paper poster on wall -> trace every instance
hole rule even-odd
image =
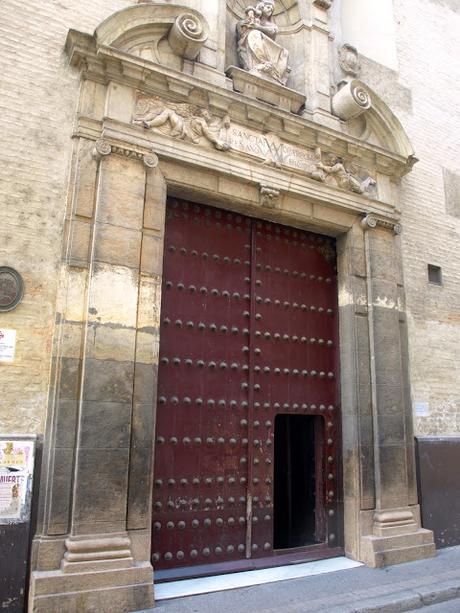
[[[13,362],[15,357],[16,339],[16,332],[15,330],[0,328],[0,362]]]
[[[0,443],[0,524],[18,523],[28,521],[29,515],[33,472],[35,445],[35,440],[24,440],[13,438],[9,439],[1,438]]]

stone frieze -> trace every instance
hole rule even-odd
[[[156,96],[146,96],[141,94],[138,98],[132,122],[149,131],[157,131],[169,137],[198,145],[212,146],[223,152],[231,151],[252,157],[257,163],[279,169],[297,171],[314,180],[331,186],[371,197],[376,197],[376,182],[369,172],[351,160],[346,160],[330,152],[323,152],[320,147],[312,148],[305,148],[283,141],[277,134],[271,133],[264,134],[249,128],[232,123],[228,114],[222,118],[214,117],[207,108],[186,103],[176,103],[164,100]]]

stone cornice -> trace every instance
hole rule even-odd
[[[97,46],[94,37],[71,30],[67,39],[66,48],[72,66],[80,68],[84,77],[101,83],[117,82],[136,88],[143,92],[161,96],[178,101],[186,101],[192,91],[198,90],[207,98],[210,111],[217,116],[222,116],[228,113],[233,121],[261,131],[277,133],[288,143],[313,147],[317,145],[328,147],[336,153],[343,156],[352,155],[356,159],[374,167],[378,173],[397,178],[402,177],[410,171],[416,159],[412,157],[406,157],[360,140],[311,120],[306,113],[299,116],[234,92],[223,74],[213,71],[213,76],[222,79],[223,86],[200,79],[150,61],[144,60],[112,47]]]
[[[204,172],[210,172],[219,177],[227,177],[253,185],[259,190],[261,186],[267,186],[281,193],[288,193],[292,197],[327,206],[336,210],[363,216],[375,216],[393,226],[399,222],[399,216],[392,205],[371,199],[363,195],[353,193],[307,179],[301,174],[262,165],[255,167],[249,172],[247,160],[239,154],[231,151],[223,152],[204,147],[200,148],[200,155],[196,155],[196,145],[182,141],[181,146],[177,148],[177,142],[165,135],[141,132],[137,127],[108,119],[98,122],[81,117],[78,122],[74,136],[86,138],[101,143],[106,154],[117,154],[133,160],[145,161],[145,156],[157,156],[162,161],[196,168]]]

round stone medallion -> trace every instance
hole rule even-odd
[[[24,291],[24,286],[22,278],[17,271],[9,267],[0,267],[0,312],[10,311],[16,307],[22,299]]]

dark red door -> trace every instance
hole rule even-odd
[[[194,566],[188,574],[197,574],[215,564],[223,570],[271,563],[266,559],[298,551],[305,559],[305,551],[315,551],[316,556],[334,553],[341,540],[337,514],[340,510],[338,380],[337,325],[337,296],[334,240],[194,203],[172,200],[168,204],[166,224],[154,482],[152,559],[155,569],[175,571],[164,575],[181,574],[177,569]],[[274,513],[275,493],[279,502]]]

